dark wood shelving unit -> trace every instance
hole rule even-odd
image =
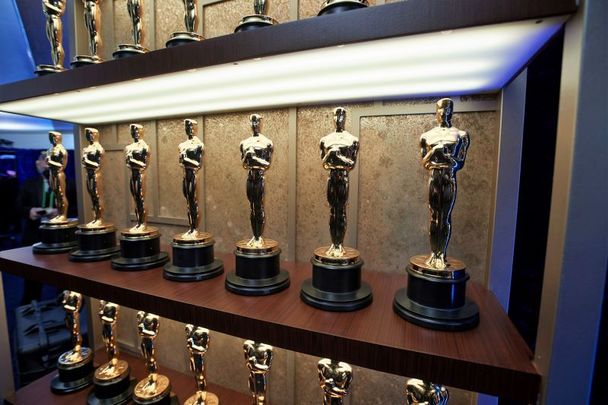
[[[51,380],[57,375],[55,371],[18,390],[10,397],[5,399],[5,403],[12,405],[34,404],[55,405],[78,404],[85,404],[92,387],[68,395],[57,395],[52,393],[50,389]],[[172,386],[172,391],[178,398],[180,404],[195,392],[196,388],[193,376],[161,366],[159,368],[159,373],[165,375],[170,379]],[[218,395],[221,404],[247,404],[250,400],[249,396],[214,384],[209,384],[208,390]],[[121,352],[121,359],[126,360],[131,368],[131,377],[139,381],[147,375],[143,360],[127,353]],[[95,351],[96,366],[107,360],[104,350]],[[247,386],[246,378],[242,385]]]
[[[160,49],[136,57],[107,61],[98,65],[79,68],[38,78],[25,80],[0,86],[0,103],[100,86],[160,75],[268,56],[374,40],[485,25],[571,14],[577,10],[577,2],[573,0],[411,0],[342,13],[284,23],[272,27],[207,39],[198,43],[166,49]]]
[[[249,297],[234,295],[224,288],[224,276],[197,283],[180,283],[163,280],[161,268],[138,272],[122,272],[111,269],[110,262],[86,263],[68,262],[67,254],[51,255],[34,255],[29,247],[0,252],[0,271],[80,292],[86,295],[115,302],[128,307],[149,311],[171,319],[196,324],[238,337],[258,340],[283,348],[316,356],[334,358],[360,366],[395,374],[420,378],[451,386],[513,399],[535,402],[540,388],[540,376],[532,361],[532,353],[492,293],[479,284],[469,283],[468,296],[479,305],[481,321],[477,328],[464,332],[444,332],[425,329],[408,323],[393,312],[392,303],[395,291],[405,285],[406,276],[364,270],[363,279],[373,287],[375,301],[366,309],[349,313],[334,313],[317,310],[301,302],[299,292],[302,281],[311,276],[310,263],[283,262],[283,266],[291,275],[291,287],[281,293],[264,297]],[[234,255],[221,255],[227,272],[234,270]]]

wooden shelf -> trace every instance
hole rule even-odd
[[[302,281],[311,276],[310,263],[283,262],[283,267],[290,273],[291,287],[281,293],[264,297],[248,297],[235,295],[224,289],[224,276],[197,283],[180,283],[163,280],[161,268],[138,272],[123,272],[112,270],[109,262],[89,263],[70,263],[65,255],[34,255],[29,247],[0,252],[0,270],[9,273],[110,301],[136,309],[146,310],[171,319],[195,324],[245,339],[253,339],[287,349],[316,356],[332,358],[384,372],[420,378],[447,385],[503,397],[535,402],[539,391],[541,377],[532,362],[532,354],[492,293],[479,284],[469,283],[467,294],[480,308],[481,325],[470,331],[453,333],[428,330],[408,323],[394,313],[392,307],[394,292],[405,285],[406,276],[364,270],[363,279],[372,286],[375,301],[368,308],[350,313],[333,313],[317,310],[301,302],[299,292]],[[227,272],[234,269],[234,255],[217,255],[223,260]]]
[[[365,9],[284,23],[268,28],[213,38],[185,46],[156,50],[140,56],[112,61],[38,78],[21,81],[0,86],[0,103],[44,95],[48,95],[148,77],[261,57],[366,41],[477,26],[571,14],[577,9],[576,0],[451,0],[409,0]]]
[[[51,380],[57,375],[55,371],[16,391],[14,395],[4,400],[10,405],[33,404],[56,405],[79,404],[86,404],[88,395],[92,388],[88,388],[78,392],[66,395],[57,395],[52,393],[50,389]],[[196,388],[193,376],[161,366],[159,368],[160,373],[169,377],[172,385],[172,392],[177,395],[180,404],[195,392]],[[208,391],[217,394],[222,404],[245,404],[249,402],[249,396],[214,384],[209,384]],[[127,353],[121,352],[120,357],[128,362],[131,368],[131,377],[139,381],[147,375],[143,360]],[[105,351],[99,350],[94,353],[96,367],[106,359]],[[247,387],[246,379],[242,386]]]

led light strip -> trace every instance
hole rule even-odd
[[[539,21],[525,21],[373,41],[281,55],[174,73],[92,88],[0,104],[0,110],[84,124],[98,124],[248,109],[401,97],[472,94],[500,90],[560,28],[567,17],[555,17]]]

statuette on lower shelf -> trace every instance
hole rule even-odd
[[[347,11],[355,10],[368,7],[368,0],[325,0],[322,5],[320,10],[318,16],[324,15],[341,13]]]
[[[274,25],[278,23],[275,19],[271,17],[266,14],[267,6],[267,0],[253,0],[254,14],[243,17],[240,21],[238,25],[235,29],[235,32],[242,32],[256,29]]]
[[[347,223],[347,216],[346,212],[349,194],[349,172],[355,167],[359,150],[359,139],[345,130],[346,110],[341,107],[334,109],[334,121],[336,130],[322,138],[319,145],[323,168],[329,172],[326,194],[330,209],[329,225],[332,245],[316,248],[312,261],[313,277],[302,284],[301,297],[304,302],[319,309],[334,311],[350,311],[363,308],[372,302],[372,293],[369,285],[361,281],[361,270],[363,263],[358,250],[344,245]]]
[[[100,4],[102,0],[82,0],[84,8],[84,18],[87,35],[89,55],[77,55],[71,63],[72,67],[79,67],[87,65],[100,63],[102,60],[99,56],[100,49],[102,44],[101,33],[101,15]]]
[[[164,267],[164,278],[174,281],[200,281],[215,277],[223,273],[223,261],[214,258],[214,246],[215,242],[211,233],[199,231],[200,213],[198,199],[198,173],[203,164],[204,143],[196,136],[198,125],[196,120],[187,119],[183,121],[187,139],[179,144],[178,148],[179,154],[179,162],[183,169],[182,190],[186,201],[187,215],[189,226],[187,231],[173,236],[172,247],[172,263],[167,263]]]
[[[323,391],[323,405],[342,405],[345,397],[348,393],[352,382],[353,374],[351,366],[344,362],[340,362],[325,358],[320,360],[317,366],[320,386]]]
[[[394,310],[406,320],[427,328],[446,330],[462,330],[474,327],[479,323],[479,312],[476,304],[466,298],[466,283],[469,278],[464,262],[456,259],[447,259],[447,249],[452,230],[451,216],[455,201],[457,188],[456,173],[464,167],[470,143],[470,137],[468,133],[452,126],[453,101],[447,97],[438,101],[436,105],[436,118],[438,125],[420,137],[420,148],[423,167],[429,171],[429,180],[430,238],[431,254],[411,257],[408,269],[408,286],[396,292],[394,303]]]
[[[82,345],[82,336],[80,330],[80,311],[82,307],[83,299],[82,294],[72,291],[65,290],[63,294],[62,304],[66,314],[65,322],[67,327],[71,332],[73,348],[60,356],[57,362],[58,376],[51,381],[51,391],[60,394],[65,394],[81,390],[90,385],[92,381],[93,367],[93,351],[89,348]]]
[[[50,130],[49,135],[51,146],[47,151],[45,159],[49,169],[49,187],[54,196],[57,215],[48,220],[43,220],[39,228],[39,233],[41,241],[33,245],[33,252],[43,254],[65,253],[75,248],[77,244],[76,235],[77,220],[68,218],[68,204],[65,169],[68,163],[68,153],[62,142],[62,133]]]
[[[197,389],[196,393],[187,399],[183,405],[219,405],[219,400],[216,394],[207,391],[206,368],[206,354],[209,348],[210,340],[210,334],[209,330],[201,327],[196,327],[191,324],[185,326],[186,338],[186,344],[189,352],[190,370],[194,373]]]
[[[133,43],[129,44],[120,44],[117,50],[113,54],[114,59],[118,59],[142,54],[148,52],[148,49],[142,46],[143,37],[144,33],[143,28],[143,4],[144,0],[126,0],[127,8],[132,26]]]
[[[38,65],[35,72],[39,77],[50,73],[60,72],[65,70],[63,66],[65,54],[62,42],[63,36],[62,17],[66,8],[66,0],[42,0],[42,7],[46,20],[46,35],[51,48],[52,65],[46,64]]]
[[[97,368],[94,374],[93,382],[96,388],[88,395],[88,405],[109,404],[115,405],[124,403],[131,398],[134,384],[134,380],[130,380],[130,368],[127,362],[119,359],[119,351],[117,343],[117,325],[120,309],[119,305],[101,300],[98,312],[98,316],[101,323],[101,333],[105,345],[108,361]]]
[[[171,389],[171,385],[168,377],[158,374],[158,367],[155,354],[155,340],[159,332],[160,326],[160,320],[159,316],[142,311],[137,312],[138,332],[140,339],[140,346],[142,355],[145,360],[148,376],[136,384],[133,395],[133,400],[136,404],[143,405],[152,405],[169,404]]]
[[[248,172],[246,184],[246,192],[250,207],[250,220],[253,236],[249,239],[242,240],[237,242],[235,251],[236,261],[236,271],[227,274],[225,286],[228,290],[235,293],[245,295],[266,295],[278,292],[289,286],[289,274],[280,268],[280,256],[281,250],[276,240],[262,238],[265,222],[264,198],[265,194],[265,173],[270,167],[274,150],[273,142],[260,132],[262,117],[257,114],[250,115],[250,121],[253,134],[240,143],[240,152],[242,165]]]
[[[419,379],[409,379],[406,383],[406,405],[447,405],[449,398],[449,392],[444,386],[436,384],[425,382]]]
[[[136,224],[130,228],[121,231],[120,242],[120,255],[112,259],[112,268],[119,270],[144,270],[164,265],[169,259],[167,253],[160,250],[160,234],[158,229],[147,225],[147,214],[145,202],[146,182],[146,170],[150,162],[151,154],[150,148],[144,140],[144,129],[142,125],[136,124],[130,124],[130,131],[133,142],[125,147],[125,162],[130,174],[130,190],[134,203]]]
[[[166,47],[171,47],[186,44],[188,43],[201,41],[203,38],[200,34],[196,33],[198,23],[197,14],[198,7],[197,0],[182,0],[184,7],[184,17],[185,31],[180,31],[172,33],[171,38],[166,42]]]
[[[258,343],[251,340],[245,340],[243,347],[246,364],[249,370],[249,387],[252,399],[251,403],[254,405],[264,405],[268,403],[268,373],[271,367],[273,358],[273,347],[263,343]]]
[[[79,225],[76,234],[78,242],[78,248],[70,253],[69,258],[73,261],[95,261],[108,259],[117,254],[119,249],[116,243],[116,231],[113,224],[104,222],[103,215],[102,175],[101,168],[105,152],[99,141],[99,131],[94,128],[84,128],[85,136],[88,143],[82,150],[82,165],[86,178],[86,187],[91,201],[93,220],[83,225]]]

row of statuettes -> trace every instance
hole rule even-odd
[[[142,311],[137,312],[137,328],[140,339],[140,346],[148,375],[136,383],[131,378],[129,363],[120,359],[117,343],[117,324],[120,308],[117,304],[101,300],[98,313],[108,361],[94,370],[92,349],[82,346],[79,316],[83,301],[82,295],[72,291],[63,291],[63,306],[66,312],[66,323],[71,332],[74,347],[60,356],[57,365],[59,373],[51,382],[51,390],[58,394],[68,394],[94,386],[88,396],[88,404],[122,404],[132,400],[135,404],[156,405],[177,403],[178,399],[172,392],[171,382],[168,377],[160,373],[155,356],[155,340],[160,330],[160,316]],[[206,375],[207,363],[205,356],[210,346],[210,333],[208,329],[188,324],[185,328],[185,345],[188,351],[191,371],[194,375],[196,392],[183,403],[189,405],[218,405],[220,400],[217,395],[208,391]],[[258,405],[268,404],[268,381],[273,359],[273,347],[267,344],[246,340],[243,346],[246,367],[249,371],[249,387],[252,403]],[[319,381],[323,397],[323,404],[340,405],[348,393],[353,379],[353,371],[349,364],[324,358],[317,363]],[[409,379],[405,388],[406,404],[446,405],[450,395],[445,387],[416,379]]]
[[[135,123],[130,126],[133,142],[125,147],[124,158],[130,173],[130,191],[134,202],[135,224],[120,233],[120,248],[116,244],[115,227],[103,220],[103,207],[100,186],[104,151],[98,140],[98,131],[92,128],[84,129],[88,143],[82,151],[82,164],[94,219],[78,227],[77,221],[68,219],[64,172],[67,162],[67,152],[61,144],[61,133],[50,132],[51,147],[46,156],[50,172],[49,181],[57,202],[58,215],[43,223],[40,228],[41,241],[33,246],[35,253],[57,253],[70,251],[70,259],[74,261],[93,261],[111,259],[113,269],[132,271],[164,266],[164,278],[175,281],[200,281],[218,276],[224,272],[223,263],[214,256],[214,240],[210,233],[199,230],[198,172],[203,162],[204,145],[196,135],[196,121],[186,119],[185,124],[186,140],[179,144],[179,161],[183,169],[183,193],[185,197],[189,227],[187,231],[173,237],[171,263],[167,253],[160,249],[160,232],[146,223],[145,174],[150,161],[150,148],[143,139],[143,127]],[[464,263],[446,256],[451,231],[451,213],[456,197],[456,174],[464,165],[470,142],[469,134],[452,126],[453,101],[447,98],[437,101],[437,126],[421,136],[420,142],[422,163],[429,172],[430,243],[431,255],[412,256],[408,269],[408,286],[398,291],[394,301],[394,309],[400,316],[418,325],[442,330],[460,330],[477,326],[479,319],[477,304],[466,299],[466,284],[468,277]],[[322,166],[329,172],[326,195],[330,206],[329,225],[331,244],[316,249],[312,258],[312,277],[301,285],[301,299],[312,307],[330,311],[350,311],[364,308],[372,302],[372,291],[369,285],[361,280],[362,258],[357,250],[343,245],[347,225],[346,210],[348,199],[349,173],[355,166],[359,150],[359,139],[345,130],[346,109],[339,107],[334,110],[335,131],[321,138],[319,147]],[[261,116],[254,114],[249,117],[253,134],[240,143],[241,163],[247,171],[246,192],[250,205],[251,238],[238,241],[235,248],[236,270],[226,275],[226,288],[232,292],[245,295],[264,295],[276,293],[288,287],[290,282],[288,273],[280,268],[280,247],[276,241],[263,237],[264,223],[265,171],[270,167],[274,150],[272,141],[260,133]]]
[[[52,64],[38,65],[36,71],[38,75],[60,72],[65,70],[63,66],[65,53],[62,44],[62,15],[66,12],[67,0],[42,0],[43,12],[46,18],[46,32],[51,49]],[[102,59],[98,55],[102,44],[101,37],[101,19],[100,0],[83,0],[84,6],[84,19],[88,41],[89,55],[77,55],[71,63],[72,67],[79,67],[87,65],[101,63]],[[143,0],[125,0],[131,22],[133,44],[120,44],[113,54],[114,59],[129,57],[146,53],[149,50],[142,46],[142,41],[144,33],[143,24]],[[184,19],[185,31],[179,31],[172,34],[166,44],[167,48],[204,40],[202,36],[196,33],[198,8],[196,0],[183,0],[184,6]],[[278,23],[275,19],[265,14],[266,10],[266,0],[253,0],[254,14],[242,18],[234,32],[243,32],[271,26]],[[324,0],[319,15],[331,14],[368,7],[368,0]]]

